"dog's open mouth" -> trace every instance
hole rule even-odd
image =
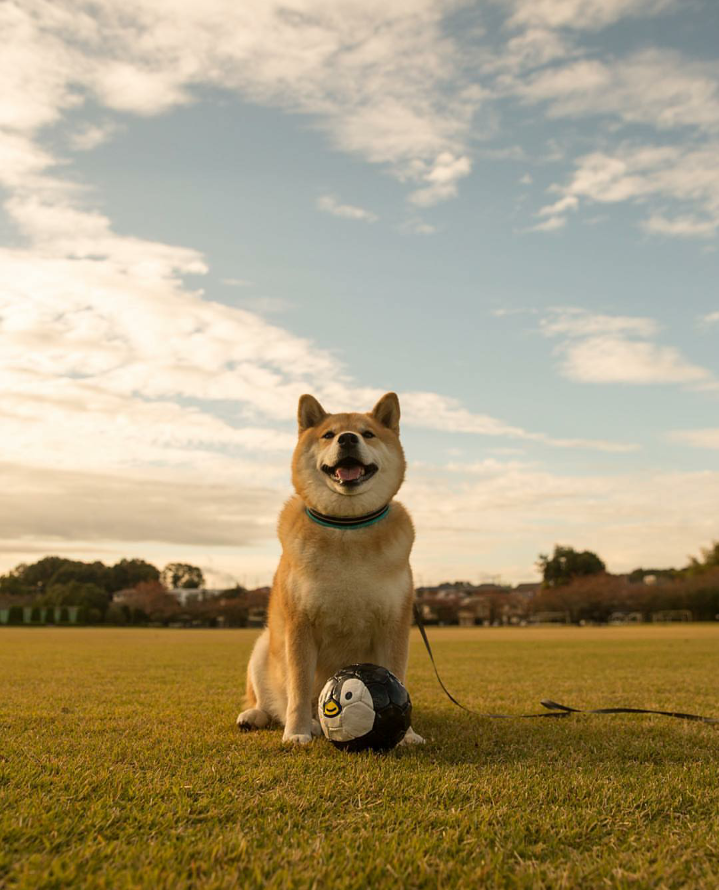
[[[321,470],[328,474],[333,481],[341,485],[350,487],[357,486],[364,483],[376,473],[379,468],[374,464],[364,464],[354,457],[345,457],[333,466],[323,465]]]

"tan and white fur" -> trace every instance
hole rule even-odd
[[[273,722],[284,725],[283,742],[305,745],[321,731],[314,715],[319,692],[329,677],[350,663],[367,662],[384,666],[405,682],[414,590],[409,558],[414,538],[413,524],[405,508],[393,499],[404,479],[406,464],[399,438],[400,405],[395,393],[387,393],[369,413],[328,414],[312,395],[301,396],[298,410],[299,436],[292,463],[292,479],[296,493],[285,505],[278,523],[282,554],[270,595],[267,627],[256,642],[247,670],[246,709],[236,718],[240,729],[261,729]],[[305,506],[331,517],[361,517],[378,510],[390,503],[388,515],[368,527],[338,529],[317,524],[306,514]],[[424,741],[411,728],[404,738],[405,745]]]

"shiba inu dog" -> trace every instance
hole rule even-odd
[[[414,538],[413,524],[405,508],[393,499],[403,482],[406,464],[399,438],[400,405],[395,393],[386,393],[371,412],[328,414],[311,394],[300,397],[298,411],[299,436],[292,463],[292,479],[296,494],[285,504],[278,525],[282,554],[270,595],[267,627],[257,641],[248,664],[245,709],[236,720],[242,730],[263,728],[273,721],[284,725],[283,741],[304,746],[321,730],[314,716],[318,695],[329,676],[351,663],[370,662],[387,668],[401,680],[405,678],[414,591],[409,557]],[[424,741],[411,728],[404,738],[405,745]]]

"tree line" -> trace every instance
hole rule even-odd
[[[701,549],[700,557],[691,557],[689,563],[681,568],[638,568],[625,575],[614,575],[607,572],[604,562],[594,553],[557,545],[552,556],[541,554],[537,564],[543,576],[542,588],[530,603],[533,614],[545,612],[564,612],[572,623],[587,622],[604,623],[614,615],[634,614],[644,620],[667,613],[687,613],[694,620],[719,620],[719,541],[710,547]]]
[[[200,568],[186,563],[170,563],[161,570],[143,559],[122,559],[110,567],[100,561],[86,562],[55,556],[47,556],[34,563],[22,563],[0,577],[0,595],[11,610],[10,621],[21,620],[22,607],[29,605],[38,614],[53,614],[51,607],[60,607],[61,612],[71,606],[80,607],[80,620],[84,623],[145,623],[152,618],[145,606],[149,605],[155,608],[162,599],[163,615],[167,613],[170,603],[177,607],[177,599],[168,593],[169,589],[200,589],[206,581]],[[133,591],[129,598],[133,604],[124,610],[113,602],[118,593]]]
[[[267,590],[247,591],[241,585],[208,594],[203,588],[205,581],[201,568],[185,563],[170,563],[161,570],[143,559],[122,559],[110,567],[99,561],[87,562],[49,555],[32,564],[22,563],[0,577],[0,596],[10,611],[10,622],[22,621],[23,606],[50,617],[70,606],[79,607],[81,623],[142,624],[177,624],[245,626],[253,613],[261,615],[267,604]],[[681,568],[638,568],[622,576],[608,573],[602,559],[591,551],[556,544],[553,554],[540,554],[537,564],[544,582],[532,598],[523,598],[512,592],[486,594],[490,599],[489,617],[509,612],[526,620],[545,613],[563,614],[569,622],[603,623],[619,615],[633,614],[646,621],[660,613],[685,612],[694,620],[714,620],[719,618],[719,541]],[[441,588],[457,587],[456,602],[444,599],[439,605],[446,623],[457,623],[462,602],[472,596],[471,585],[456,581]],[[168,591],[174,589],[187,590],[182,602]]]

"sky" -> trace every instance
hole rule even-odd
[[[453,579],[515,583],[537,579],[536,558],[559,544],[597,551],[612,572],[683,564],[719,536],[719,7],[713,0],[300,0],[7,1],[0,6],[0,200],[0,571],[51,554],[112,563],[124,557],[198,564],[214,586],[269,584],[280,552],[275,533],[277,513],[291,492],[289,473],[299,395],[312,392],[328,411],[368,410],[385,391],[399,393],[408,473],[400,495],[418,530],[412,561],[418,585]]]

